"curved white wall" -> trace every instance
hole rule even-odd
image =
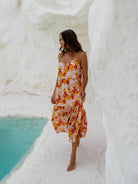
[[[138,84],[137,80],[138,72],[138,53],[137,55],[138,43],[136,40],[138,31],[137,20],[137,11],[138,4],[136,0],[132,2],[128,0],[123,0],[119,1],[113,0],[96,0],[92,5],[89,14],[89,35],[91,43],[91,70],[93,70],[93,81],[97,94],[101,100],[104,114],[104,124],[107,140],[106,163],[106,180],[107,184],[134,184],[138,183],[138,127],[137,106]]]
[[[136,42],[138,29],[137,22],[137,1],[119,0],[94,0],[81,0],[76,1],[70,0],[63,1],[53,0],[0,0],[0,35],[2,35],[0,38],[0,95],[11,94],[51,94],[55,85],[55,81],[57,74],[57,68],[58,62],[57,58],[59,45],[58,42],[58,36],[60,32],[68,28],[75,30],[84,49],[88,52],[89,80],[87,90],[86,102],[91,103],[96,97],[93,85],[102,104],[104,115],[104,125],[107,138],[106,165],[106,180],[107,184],[134,184],[138,183],[138,165],[136,162],[138,153],[137,112],[136,114],[137,105],[136,96],[138,91],[136,82],[137,72],[137,50],[138,46]]]
[[[92,0],[70,1],[60,1],[56,0],[52,1],[36,0],[15,0],[0,0],[0,18],[1,22],[0,31],[0,35],[3,35],[0,38],[0,65],[3,67],[0,67],[0,94],[36,94],[40,95],[48,93],[52,93],[55,83],[57,74],[58,56],[58,50],[60,46],[58,41],[59,39],[59,33],[64,30],[70,28],[76,31],[80,42],[89,55],[90,46],[88,36],[88,14],[89,10]],[[86,99],[90,104],[91,99],[94,99],[94,90],[93,90],[90,82],[88,87],[87,94],[92,89],[93,93],[93,97],[90,98],[91,95],[86,95],[89,97]],[[88,75],[91,75],[90,70]]]

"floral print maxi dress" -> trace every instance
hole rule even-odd
[[[78,132],[81,138],[85,136],[87,131],[87,121],[86,112],[84,108],[83,107],[83,102],[86,100],[81,98],[80,94],[82,78],[82,72],[80,62],[76,59],[74,59],[67,63],[59,62],[58,70],[58,74],[56,83],[55,96],[55,105],[53,106],[53,110],[51,120],[56,133],[65,132],[67,132],[69,137],[69,142],[76,142],[76,139]]]

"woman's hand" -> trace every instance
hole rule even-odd
[[[80,95],[82,99],[84,99],[86,95],[85,90],[81,89],[80,91]]]
[[[53,104],[57,103],[55,101],[55,94],[54,92],[51,98],[51,103]]]

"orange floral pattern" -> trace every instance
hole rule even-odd
[[[73,59],[73,60],[67,63],[65,63],[59,62],[58,70],[58,74],[56,83],[55,96],[55,100],[56,104],[53,107],[53,111],[51,119],[54,128],[56,132],[57,133],[64,132],[68,132],[69,140],[71,143],[76,142],[76,139],[78,132],[81,138],[85,136],[87,131],[87,121],[86,112],[84,108],[83,107],[83,102],[86,100],[81,98],[80,94],[81,86],[82,72],[80,64],[78,60],[77,59]]]

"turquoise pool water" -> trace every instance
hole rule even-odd
[[[29,149],[33,144],[36,138],[40,135],[42,130],[48,121],[48,119],[44,118],[33,118],[13,117],[0,117],[0,180],[10,172],[10,171],[20,160],[28,151]]]

